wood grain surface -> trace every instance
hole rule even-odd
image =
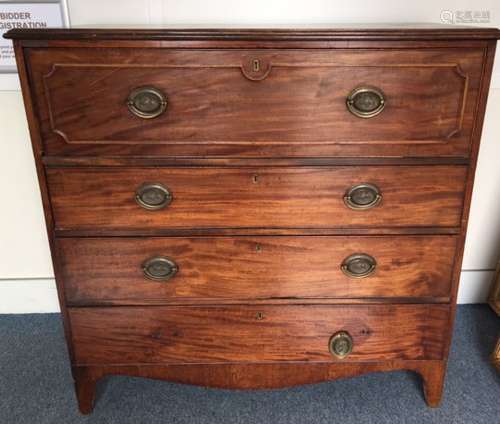
[[[449,297],[454,254],[456,247],[456,236],[339,237],[269,237],[120,238],[58,238],[57,243],[65,285],[66,300],[71,304],[102,304],[108,302],[119,304],[135,303],[154,304],[190,300],[195,302],[201,299],[219,301],[223,299],[354,298]],[[170,280],[165,282],[152,281],[143,275],[142,265],[147,259],[158,256],[168,257],[175,261],[180,271]],[[376,272],[365,278],[350,278],[341,271],[341,265],[345,258],[356,253],[370,254],[377,262]]]
[[[446,360],[390,360],[392,361],[346,362],[290,362],[193,364],[94,366],[74,366],[72,370],[75,380],[80,413],[87,414],[92,412],[96,395],[96,384],[102,377],[120,375],[148,378],[202,386],[229,389],[274,389],[309,384],[362,375],[366,373],[406,370],[418,373],[422,379],[424,396],[429,407],[436,407],[440,404],[446,367]]]
[[[57,230],[85,229],[89,230],[110,229],[144,229],[234,227],[265,227],[270,228],[295,227],[308,228],[432,226],[456,226],[460,224],[466,168],[459,166],[444,166],[372,167],[229,168],[175,168],[83,169],[53,168],[46,170]],[[171,191],[174,200],[167,208],[157,211],[144,210],[135,202],[135,192],[145,182],[159,182]],[[348,189],[359,183],[374,183],[382,193],[382,203],[370,210],[354,211],[344,204],[343,197]]]
[[[288,361],[347,361],[409,359],[441,359],[445,343],[444,334],[448,323],[449,309],[448,305],[292,306],[261,306],[168,307],[160,306],[154,307],[70,308],[69,312],[72,325],[76,360],[76,365],[197,363]],[[353,339],[353,351],[346,359],[338,360],[331,355],[328,348],[330,337],[339,331],[347,331]]]
[[[333,155],[356,156],[468,156],[471,132],[480,78],[483,49],[449,50],[325,50],[169,50],[90,49],[31,49],[29,59],[40,112],[45,147],[48,154],[152,155],[207,155],[260,156],[268,149],[266,156],[312,156]],[[131,91],[141,86],[155,86],[169,98],[167,112],[154,119],[140,119],[128,111],[126,99]],[[381,114],[369,120],[356,117],[346,109],[346,99],[349,93],[359,86],[378,87],[386,96],[386,106]],[[253,59],[260,61],[259,71],[252,70]]]

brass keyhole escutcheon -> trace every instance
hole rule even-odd
[[[259,182],[259,175],[255,174],[254,176],[253,174],[252,180],[254,184],[258,184]]]
[[[241,64],[241,70],[243,74],[248,80],[253,81],[261,81],[265,79],[268,75],[271,69],[272,65],[267,56],[257,57],[253,55],[249,57],[247,56],[242,58],[243,60]]]
[[[331,338],[329,342],[329,348],[330,352],[335,358],[339,359],[343,359],[347,357],[352,352],[353,346],[353,342],[352,338],[348,332],[344,331],[341,331],[334,334]]]
[[[259,320],[263,320],[264,318],[264,313],[262,312],[257,312],[256,315],[256,319]]]
[[[260,61],[258,59],[254,59],[252,63],[253,63],[253,71],[255,72],[259,72],[261,67],[260,66]]]

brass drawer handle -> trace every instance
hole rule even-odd
[[[372,274],[376,270],[377,264],[375,259],[371,256],[367,254],[362,253],[351,255],[344,260],[341,265],[341,269],[343,273],[347,276],[351,278],[365,278]]]
[[[357,117],[364,118],[371,118],[381,113],[385,106],[386,102],[385,97],[381,90],[371,87],[362,86],[355,89],[347,96],[346,103],[348,110]]]
[[[179,268],[175,262],[169,258],[165,257],[153,257],[144,262],[142,265],[143,272],[146,277],[152,280],[159,281],[167,281],[174,277],[178,271]]]
[[[138,204],[145,209],[150,210],[159,210],[164,208],[169,205],[173,201],[173,197],[169,189],[165,187],[159,183],[146,183],[139,187],[135,194],[135,199]]]
[[[376,206],[380,203],[382,199],[382,195],[379,189],[375,185],[366,183],[362,183],[354,186],[349,189],[344,196],[344,202],[346,206],[354,210],[366,210],[372,208]]]
[[[353,340],[349,333],[345,331],[341,331],[336,333],[330,338],[329,345],[329,349],[331,354],[338,359],[343,359],[347,357],[352,352],[353,346]]]
[[[158,89],[151,86],[143,86],[135,89],[128,95],[127,105],[131,113],[140,118],[147,119],[152,119],[162,114],[167,109],[167,97]]]

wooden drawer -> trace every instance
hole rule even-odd
[[[293,227],[310,228],[400,227],[405,226],[460,226],[466,167],[456,166],[368,166],[362,167],[244,168],[187,168],[69,169],[63,168],[46,170],[57,229],[109,230],[124,229],[224,228],[246,228],[250,227],[285,228]],[[146,210],[136,202],[135,193],[143,183],[160,183],[168,189],[173,199],[170,205],[160,210]],[[381,192],[381,203],[368,210],[354,210],[346,206],[344,197],[350,188],[362,183],[371,183]]]
[[[268,237],[205,237],[183,238],[111,238],[105,239],[83,238],[63,238],[57,240],[67,302],[71,304],[106,304],[188,302],[206,300],[315,298],[366,298],[439,297],[448,299],[450,294],[451,274],[457,239],[451,236],[335,237]],[[375,260],[374,272],[363,278],[347,275],[341,268],[342,264],[351,267],[361,260],[362,267],[369,263],[369,258],[351,258],[350,265],[346,259],[358,253],[367,254]],[[166,268],[160,268],[159,281],[152,280],[143,269],[143,265],[152,258],[159,258],[156,265],[161,266],[163,257],[172,260],[174,264],[166,263]],[[177,271],[173,276],[169,272],[176,267]]]
[[[407,359],[442,359],[450,307],[443,305],[302,306],[269,306],[155,307],[69,308],[76,363],[80,365],[101,364],[208,363],[232,362],[303,361],[333,361],[337,359],[329,352],[329,341],[334,334],[343,331],[351,336],[353,344],[352,353],[341,361],[361,361]]]
[[[323,50],[242,50],[120,49],[62,48],[55,49],[31,48],[26,53],[32,75],[46,155],[171,155],[296,156],[468,156],[484,53],[482,48],[457,49]],[[128,100],[133,90],[146,86],[160,90],[165,97],[166,111],[153,119],[140,118],[129,111]],[[361,87],[375,88],[383,94],[385,107],[379,115],[367,119],[356,116],[346,108],[346,99],[353,90]]]

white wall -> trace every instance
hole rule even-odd
[[[358,23],[439,22],[442,10],[489,10],[491,18],[490,26],[500,26],[500,2],[496,0],[464,0],[460,1],[424,0],[413,2],[382,0],[273,0],[211,0],[68,0],[71,25],[112,24],[116,25],[149,24],[190,24],[251,26],[256,25],[324,23]],[[0,75],[0,191],[1,195],[0,222],[0,313],[57,311],[56,295],[41,204],[22,101],[16,75]],[[471,217],[463,268],[459,301],[463,303],[484,301],[500,250],[500,175],[500,141],[500,56],[497,51],[497,64],[489,100],[471,212]]]

